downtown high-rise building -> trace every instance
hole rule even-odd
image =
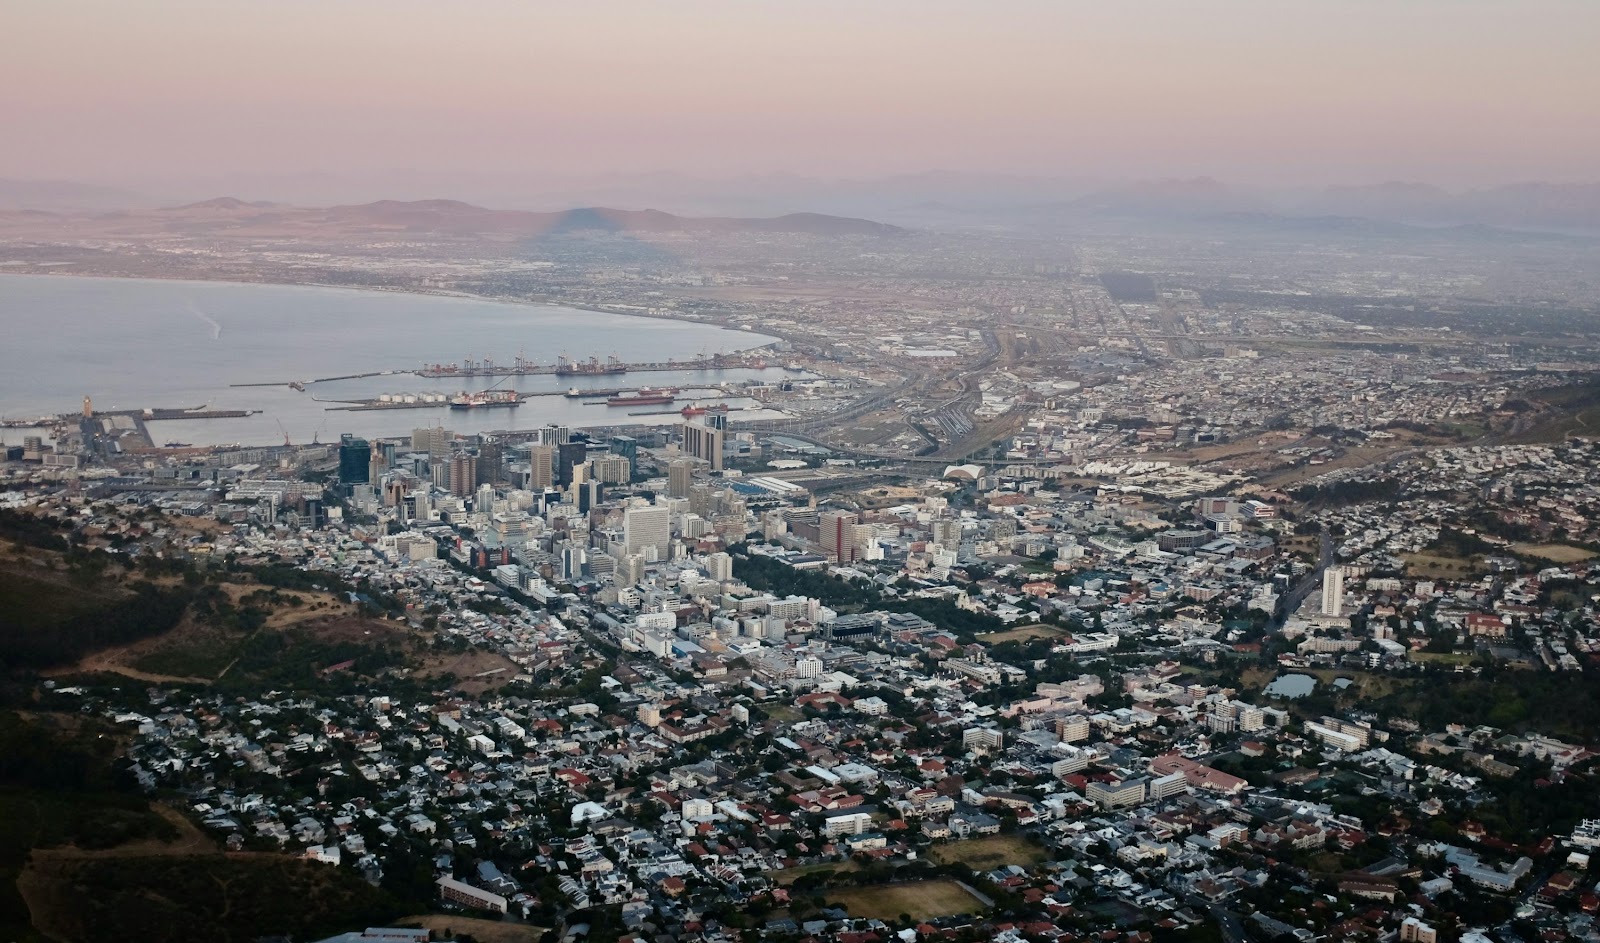
[[[693,479],[694,462],[681,459],[671,462],[668,468],[668,484],[667,495],[672,498],[685,498],[689,497]]]
[[[626,484],[631,480],[632,474],[628,460],[624,457],[615,455],[597,457],[591,460],[590,464],[593,470],[593,478],[604,484]]]
[[[629,481],[637,473],[638,459],[638,440],[632,436],[622,435],[614,435],[608,441],[608,448],[611,455],[625,459],[628,464]]]
[[[689,456],[707,462],[713,471],[721,471],[724,467],[725,426],[726,420],[724,414],[708,414],[700,419],[682,423],[680,429],[683,440],[683,450]]]
[[[346,486],[371,483],[372,449],[367,440],[345,433],[341,438],[339,450],[339,481]]]
[[[553,487],[555,483],[555,466],[557,458],[557,451],[555,445],[541,444],[529,447],[528,452],[530,469],[529,473],[528,488],[535,491],[540,491]]]
[[[472,497],[478,484],[478,476],[479,456],[474,452],[463,450],[451,454],[448,463],[448,489],[452,494],[463,497]]]
[[[505,447],[501,442],[490,440],[481,443],[478,448],[477,484],[497,484],[505,480]]]
[[[574,469],[587,463],[587,442],[581,438],[556,444],[555,485],[562,487],[566,487],[581,479],[582,472],[575,473],[581,477],[575,477]]]
[[[454,432],[440,427],[436,426],[424,428],[414,429],[412,435],[412,451],[427,452],[431,461],[439,461],[447,457],[450,450],[450,445],[454,438]]]
[[[628,507],[624,512],[624,544],[626,554],[643,554],[648,556],[652,551],[656,560],[666,560],[670,554],[671,536],[671,516],[668,508],[659,506]]]
[[[859,518],[854,512],[838,510],[822,511],[819,520],[819,542],[823,550],[830,558],[840,563],[851,562],[856,559],[855,525],[859,524]]]
[[[1343,616],[1344,598],[1344,572],[1342,567],[1330,566],[1324,572],[1323,579],[1321,612],[1324,617],[1337,618]]]

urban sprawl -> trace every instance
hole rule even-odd
[[[946,283],[878,321],[863,302],[643,307],[780,337],[763,353],[781,376],[742,387],[782,420],[696,407],[652,424],[460,433],[436,424],[390,440],[351,433],[329,444],[194,449],[135,448],[86,400],[82,420],[8,450],[0,501],[15,566],[54,556],[189,592],[189,615],[172,631],[41,671],[38,705],[108,720],[125,740],[128,771],[228,849],[299,856],[455,913],[535,926],[566,940],[1147,943],[1166,939],[1506,943],[1600,940],[1596,803],[1600,445],[1571,392],[1589,390],[1591,349],[1575,341],[1379,326],[1329,306],[1158,292],[1133,275],[1080,277],[1031,259],[980,304]]]

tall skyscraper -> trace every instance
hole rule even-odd
[[[602,490],[600,482],[593,480],[587,480],[579,482],[575,482],[571,488],[572,495],[571,499],[581,513],[586,513],[599,504],[602,498]]]
[[[590,461],[594,479],[606,484],[626,484],[631,480],[632,475],[628,461],[625,457],[613,455],[594,458]]]
[[[629,480],[637,474],[638,456],[638,441],[634,437],[623,435],[616,435],[609,438],[608,445],[611,455],[627,459]]]
[[[709,463],[713,471],[721,471],[724,467],[725,416],[717,415],[709,415],[697,420],[687,421],[680,425],[685,453]]]
[[[688,489],[688,498],[690,510],[697,515],[708,519],[715,513],[716,491],[707,484],[691,484]]]
[[[730,554],[723,552],[718,552],[707,556],[707,568],[710,578],[722,582],[732,579],[732,560]]]
[[[539,491],[552,487],[555,483],[555,467],[557,452],[555,445],[542,444],[529,447],[530,473],[528,486],[530,490]]]
[[[819,519],[820,544],[827,555],[838,562],[851,562],[857,559],[854,526],[860,521],[854,512],[835,510],[822,512]]]
[[[504,480],[505,473],[504,464],[505,449],[503,444],[497,441],[483,441],[478,448],[478,466],[477,470],[478,484],[496,484]]]
[[[573,467],[587,462],[587,443],[582,438],[557,444],[556,484],[563,487],[574,483]]]
[[[426,451],[432,461],[438,461],[448,457],[451,442],[454,438],[454,433],[441,427],[436,426],[424,428],[414,429],[412,435],[412,451]]]
[[[463,497],[472,497],[477,484],[479,458],[475,453],[463,450],[453,454],[449,461],[449,489],[452,494]]]
[[[1332,618],[1342,617],[1344,600],[1344,572],[1341,566],[1330,566],[1324,572],[1322,592],[1322,603],[1321,610],[1323,615]]]
[[[339,451],[339,481],[346,486],[371,483],[371,473],[372,451],[368,441],[347,433],[341,436]]]
[[[668,496],[674,498],[687,498],[690,494],[690,490],[693,480],[693,462],[679,459],[670,463],[668,470]]]
[[[653,548],[656,560],[666,559],[670,552],[671,536],[671,519],[669,510],[663,506],[629,507],[624,512],[624,543],[627,554],[644,554],[647,548]]]
[[[882,553],[878,548],[876,528],[870,524],[859,523],[851,525],[850,532],[851,549],[855,560],[882,559]]]
[[[630,553],[617,560],[614,572],[614,583],[619,586],[631,586],[638,583],[643,577],[645,568],[645,561],[642,555],[634,553]]]
[[[386,447],[381,445],[372,449],[368,465],[368,483],[375,485],[380,482],[392,464],[392,459],[394,452],[392,445]]]
[[[580,546],[570,544],[561,548],[561,572],[562,578],[568,581],[574,581],[582,578],[587,560],[586,549]]]

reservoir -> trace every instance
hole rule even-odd
[[[1270,696],[1294,699],[1308,696],[1314,691],[1317,679],[1313,676],[1296,673],[1291,673],[1279,676],[1265,687],[1265,694]]]
[[[461,411],[438,407],[354,412],[328,410],[340,400],[375,399],[385,394],[457,393],[488,388],[555,392],[573,387],[670,386],[682,389],[678,402],[685,405],[717,384],[783,376],[780,368],[653,372],[619,376],[563,377],[550,376],[425,378],[405,372],[428,364],[490,359],[508,365],[518,357],[549,365],[564,353],[576,359],[617,357],[625,362],[681,360],[763,346],[774,338],[700,324],[563,307],[377,291],[239,283],[23,275],[0,276],[0,322],[5,332],[4,370],[0,370],[0,418],[15,418],[76,411],[87,394],[98,410],[208,407],[215,410],[261,410],[249,418],[152,422],[152,437],[198,445],[302,443],[336,440],[341,431],[371,437],[406,435],[415,427],[441,425],[458,432],[536,428],[552,422],[576,426],[664,421],[674,417],[627,417],[625,409],[590,407],[562,396],[539,396],[512,408]],[[321,378],[388,370],[397,373],[324,383],[309,382]],[[306,381],[304,392],[283,385],[239,387],[241,383],[284,383]],[[6,429],[6,443],[37,430]],[[752,400],[726,399],[731,408],[754,405]],[[760,418],[771,413],[745,412],[739,418]]]

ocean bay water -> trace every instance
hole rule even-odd
[[[330,411],[341,400],[426,392],[451,394],[494,386],[498,378],[429,379],[403,373],[308,385],[303,393],[285,385],[237,387],[237,383],[276,383],[490,358],[509,365],[519,354],[533,362],[552,363],[563,353],[579,359],[615,355],[625,361],[662,361],[743,350],[769,343],[772,337],[698,324],[575,309],[429,295],[263,284],[0,274],[0,319],[6,343],[0,375],[0,416],[11,418],[76,411],[86,394],[98,410],[199,407],[263,411],[246,419],[181,420],[150,423],[153,439],[198,444],[301,442],[336,439],[342,431],[372,437],[404,435],[414,428],[441,424],[459,432],[535,428],[554,421],[572,426],[647,422],[671,417],[628,417],[628,409],[588,406],[561,396],[538,396],[515,408],[458,410],[440,407],[375,411]],[[527,392],[586,387],[676,386],[684,390],[679,403],[716,393],[711,387],[782,373],[776,368],[758,370],[673,371],[579,378],[524,375],[497,385]],[[35,430],[8,429],[4,441],[18,441]],[[753,405],[752,400],[728,399],[730,407]]]

